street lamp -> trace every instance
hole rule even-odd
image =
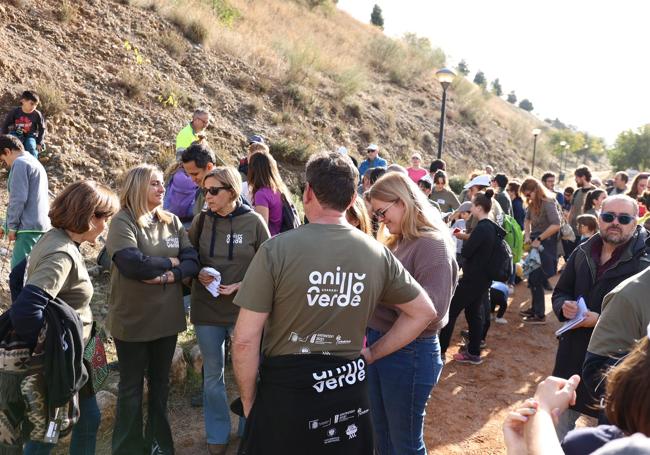
[[[539,128],[536,128],[531,131],[534,137],[533,156],[531,170],[531,175],[535,176],[534,175],[535,163],[536,148],[536,144],[537,138],[541,131]]]
[[[439,133],[437,158],[440,159],[442,154],[443,145],[444,137],[444,128],[447,90],[449,86],[453,81],[455,77],[455,73],[451,70],[447,68],[443,68],[436,72],[436,77],[442,86],[443,88],[443,93],[441,109],[440,129]]]
[[[559,179],[560,183],[562,181],[564,177],[563,172],[563,163],[564,159],[565,147],[567,145],[566,141],[561,141],[559,144],[561,148],[560,165],[560,172]]]

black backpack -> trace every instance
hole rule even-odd
[[[301,225],[300,218],[296,209],[294,205],[291,201],[286,198],[284,194],[281,194],[282,204],[282,221],[281,225],[280,232],[283,232],[297,228]]]
[[[497,233],[497,237],[493,251],[490,259],[489,276],[494,281],[506,282],[512,275],[514,271],[513,256],[511,248],[505,240],[505,236],[503,232],[499,230]]]

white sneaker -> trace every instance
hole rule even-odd
[[[497,317],[496,319],[495,317],[495,322],[499,324],[507,324],[508,322],[505,318],[501,318]]]
[[[508,287],[509,295],[513,295],[515,291],[515,287],[513,285],[509,285]]]

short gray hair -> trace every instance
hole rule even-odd
[[[202,115],[208,115],[209,118],[210,116],[210,114],[208,110],[203,108],[199,108],[195,110],[193,114],[193,118],[195,118]]]
[[[635,217],[638,216],[639,210],[639,206],[637,201],[630,197],[624,194],[619,194],[617,195],[609,196],[604,199],[601,207],[601,211],[605,211],[605,205],[610,203],[614,201],[622,201],[631,204],[633,210],[633,214]]]

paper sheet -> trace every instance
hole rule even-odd
[[[219,297],[219,291],[218,291],[221,281],[221,277],[220,272],[215,269],[211,267],[204,267],[201,271],[209,274],[214,277],[214,280],[210,282],[207,286],[205,286],[208,291],[215,297]]]
[[[556,336],[558,336],[573,328],[580,323],[585,320],[587,311],[588,311],[584,299],[581,295],[577,301],[578,310],[576,316],[570,320],[565,322],[560,329],[555,332]]]

